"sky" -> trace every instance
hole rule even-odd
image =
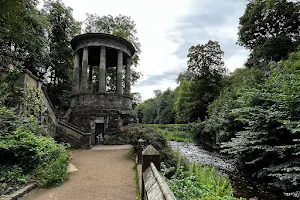
[[[100,16],[110,14],[114,16],[121,14],[129,16],[135,22],[138,33],[137,35],[141,44],[141,48],[140,63],[137,69],[143,76],[136,85],[132,87],[132,92],[140,92],[143,101],[154,96],[153,91],[158,89],[163,91],[169,88],[173,89],[177,86],[176,79],[179,74],[187,69],[187,56],[188,50],[191,46],[199,44],[204,44],[211,40],[219,41],[222,49],[225,53],[224,59],[225,65],[230,71],[243,66],[249,54],[246,49],[237,45],[237,36],[239,17],[243,14],[246,7],[246,0],[152,0],[150,1],[142,0],[63,0],[66,6],[73,8],[73,14],[76,20],[83,21],[86,19],[86,13],[95,14]]]

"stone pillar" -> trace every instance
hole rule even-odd
[[[88,85],[88,90],[91,94],[93,91],[93,68],[95,67],[91,66],[90,65],[89,70]]]
[[[86,92],[87,90],[87,76],[88,60],[88,49],[86,46],[83,50],[82,66],[81,84],[81,92]]]
[[[80,56],[78,51],[75,52],[74,62],[73,77],[73,84],[72,93],[75,94],[79,92],[79,74],[80,60]]]
[[[122,51],[118,51],[118,57],[117,70],[116,89],[116,93],[118,94],[122,94],[122,75],[123,59],[123,53]]]
[[[106,92],[106,49],[105,47],[101,47],[100,54],[100,58],[99,75],[99,92]]]
[[[131,58],[127,58],[126,70],[125,79],[125,94],[130,95],[131,89],[131,68],[130,70],[131,64]]]

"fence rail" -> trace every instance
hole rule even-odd
[[[160,170],[160,154],[151,144],[143,150],[143,140],[139,140],[138,159],[137,158],[138,171],[141,193],[141,200],[176,200],[176,198],[168,186],[164,178],[161,174],[159,170]]]

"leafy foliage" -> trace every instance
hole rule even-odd
[[[197,125],[193,124],[153,124],[149,125],[146,126],[148,126],[156,128],[156,131],[163,134],[165,138],[169,141],[188,142],[192,142],[194,137],[195,127]]]
[[[231,110],[236,120],[242,123],[242,130],[239,130],[233,138],[229,142],[223,143],[223,151],[236,156],[237,155],[244,161],[248,170],[252,172],[254,177],[264,178],[271,184],[282,189],[286,195],[291,196],[298,197],[299,192],[298,185],[300,184],[299,167],[300,161],[298,156],[300,147],[299,140],[299,116],[298,112],[299,108],[299,91],[300,85],[299,67],[300,53],[296,52],[291,54],[288,60],[275,63],[271,63],[272,75],[266,78],[265,83],[254,88],[245,88],[236,101],[237,107]]]
[[[42,76],[49,61],[47,49],[48,42],[45,33],[48,23],[44,14],[36,8],[37,4],[37,0],[13,1],[6,0],[1,2],[0,27],[0,63],[3,67],[11,64],[20,68],[24,67],[30,70],[37,75]]]
[[[299,34],[300,16],[299,12],[300,8],[300,3],[286,0],[255,0],[248,3],[244,15],[240,17],[240,23],[238,35],[239,36],[238,43],[243,46],[251,50],[250,58],[248,60],[246,64],[248,67],[257,66],[263,67],[267,65],[269,61],[275,61],[277,62],[282,59],[286,59],[289,53],[295,50],[295,49],[299,44]]]
[[[299,2],[295,2],[284,0],[255,0],[249,2],[245,11],[244,15],[240,17],[239,38],[238,42],[241,45],[251,49],[259,45],[264,44],[267,39],[271,37],[285,36],[293,40],[299,40],[299,32],[298,30],[300,22],[299,13],[300,6]]]
[[[24,112],[16,112],[15,109],[9,108],[4,105],[0,105],[0,172],[1,176],[0,181],[0,195],[12,192],[12,190],[17,189],[20,185],[25,184],[30,181],[35,180],[42,186],[48,186],[60,184],[67,179],[67,172],[66,172],[70,157],[69,153],[64,146],[57,144],[55,140],[41,127],[40,122],[41,109],[44,107],[40,92],[36,89],[27,86],[25,90],[20,93],[18,104],[23,105],[21,110]],[[5,93],[14,94],[14,87],[6,87],[6,90],[0,90],[4,91],[4,96],[8,96]],[[7,75],[5,82],[10,83],[14,77]],[[8,103],[19,96],[14,96],[14,98],[7,98],[3,100]],[[1,83],[0,88],[3,87]]]
[[[154,92],[156,93],[155,98],[146,100],[146,101],[140,104],[136,107],[137,112],[140,112],[139,116],[140,118],[140,122],[146,124],[167,124],[174,123],[175,119],[175,113],[173,105],[174,105],[175,97],[175,92],[170,89],[167,89],[166,91],[162,93],[162,92],[158,90]]]
[[[76,35],[80,33],[81,23],[77,22],[74,18],[72,14],[72,10],[70,7],[66,7],[61,1],[55,0],[48,0],[45,4],[45,12],[50,23],[49,30],[49,41],[50,43],[49,48],[50,64],[47,69],[47,70],[50,75],[50,82],[48,85],[48,90],[56,106],[59,106],[59,108],[67,108],[69,104],[70,94],[72,83],[73,57],[73,51],[70,45],[71,39]]]
[[[141,139],[145,140],[145,144],[146,146],[151,144],[152,146],[160,152],[162,161],[166,163],[167,166],[170,166],[175,165],[176,162],[174,156],[172,156],[171,147],[167,144],[167,140],[165,138],[161,133],[157,132],[155,128],[153,127],[148,126],[144,125],[129,125],[125,131],[124,135],[128,142],[134,146],[135,151],[137,150],[138,140]]]
[[[228,179],[220,175],[216,172],[214,168],[198,165],[200,164],[188,163],[188,168],[186,171],[180,164],[175,167],[166,168],[163,164],[162,171],[166,178],[167,178],[167,182],[170,188],[173,192],[177,199],[183,199],[181,200],[190,199],[198,199],[203,200],[207,199],[220,200],[233,200],[237,199],[232,196],[232,190],[231,185]],[[171,177],[169,177],[170,172],[173,172]],[[180,162],[180,158],[178,161]]]

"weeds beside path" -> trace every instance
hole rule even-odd
[[[136,194],[135,173],[133,169],[133,161],[126,159],[126,153],[130,150],[131,146],[103,146],[103,148],[99,147],[94,148],[91,150],[77,150],[72,153],[72,162],[78,169],[78,171],[71,174],[69,180],[61,186],[49,189],[42,189],[36,190],[21,200],[83,200],[92,200],[96,199],[111,200],[119,199],[126,200],[132,200],[136,199]]]

